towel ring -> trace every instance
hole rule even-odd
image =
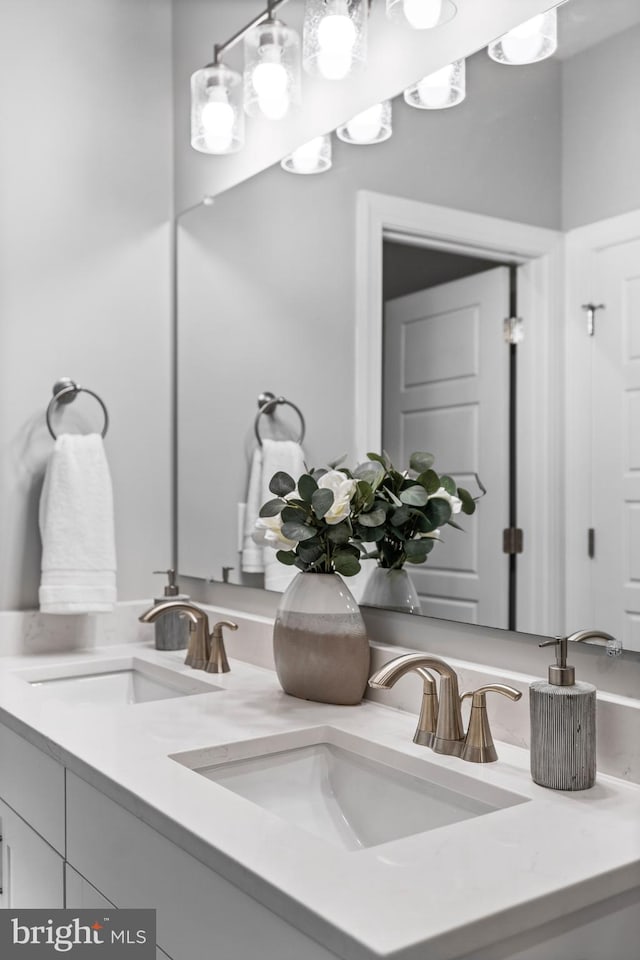
[[[259,430],[259,426],[260,418],[265,414],[272,415],[277,405],[288,405],[296,412],[300,420],[300,433],[297,442],[301,443],[304,439],[306,428],[305,418],[297,405],[283,397],[277,397],[272,393],[267,391],[261,394],[258,399],[258,403],[259,411],[255,418],[254,429],[258,444],[262,447],[262,439]]]
[[[76,397],[79,392],[85,392],[94,398],[99,404],[102,409],[104,417],[104,424],[101,436],[104,438],[108,430],[109,424],[109,418],[106,406],[102,400],[96,393],[89,389],[78,384],[69,378],[65,377],[55,383],[52,390],[53,396],[46,410],[46,421],[48,429],[54,440],[58,439],[51,425],[51,415],[55,406],[59,403],[67,404],[72,402]]]

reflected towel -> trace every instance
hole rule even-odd
[[[47,466],[40,502],[40,529],[42,541],[42,569],[39,596],[41,611],[46,613],[75,614],[111,611],[116,601],[116,564],[112,485],[102,438],[99,434],[79,435],[61,434],[57,439]]]
[[[268,545],[269,541],[259,537],[257,544],[253,539],[260,508],[267,501],[274,498],[274,494],[269,490],[269,484],[274,474],[279,471],[287,472],[296,482],[305,471],[304,454],[300,444],[294,441],[281,441],[264,439],[261,447],[255,451],[252,460],[245,523],[245,533],[242,560],[242,568],[244,572],[264,572],[265,588],[271,590],[284,591],[298,571],[297,567],[286,567],[276,559],[277,543],[274,548]],[[256,549],[260,555],[257,561]]]

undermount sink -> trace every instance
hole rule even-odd
[[[299,827],[349,851],[358,850],[451,824],[523,802],[524,798],[433,766],[428,761],[405,755],[331,727],[326,727],[236,744],[174,755],[170,757],[204,777]],[[454,783],[455,789],[443,782],[447,779]],[[246,755],[233,758],[239,752]]]
[[[75,705],[89,706],[93,705],[114,706],[133,704],[219,691],[220,687],[135,658],[126,658],[107,662],[76,665],[72,668],[61,665],[36,671],[26,671],[20,674],[30,685],[48,695]]]

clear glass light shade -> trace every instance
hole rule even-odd
[[[231,153],[240,149],[244,143],[244,116],[242,102],[242,86],[240,74],[221,64],[210,64],[195,72],[191,79],[191,146],[200,152],[217,155]]]
[[[529,19],[490,44],[488,48],[488,54],[496,62],[513,65],[519,65],[537,62],[549,57],[557,50],[557,11],[553,9]]]
[[[339,139],[345,142],[355,144],[372,144],[381,142],[390,138],[392,134],[392,116],[391,101],[389,100],[372,106],[358,114],[342,125],[337,128],[336,133]]]
[[[454,62],[423,78],[404,92],[404,100],[408,105],[421,109],[442,109],[454,106],[462,102],[466,94],[466,78],[465,59]]]
[[[281,167],[288,172],[303,175],[309,175],[327,172],[332,166],[332,150],[330,133],[316,138],[302,145],[281,161]]]
[[[307,73],[330,79],[342,79],[365,62],[366,58],[368,0],[306,0],[303,33],[303,66]]]
[[[248,32],[244,41],[245,62],[244,75],[244,107],[247,114],[275,120],[284,118],[292,108],[300,103],[300,45],[297,33],[278,21],[265,21]]]
[[[386,0],[387,15],[389,19],[402,23],[418,30],[431,29],[449,21],[456,15],[457,9],[452,0]]]

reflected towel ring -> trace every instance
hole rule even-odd
[[[304,417],[298,406],[284,397],[277,397],[272,393],[267,391],[261,394],[258,399],[258,403],[259,411],[255,418],[254,429],[258,444],[262,447],[262,440],[259,430],[259,424],[260,418],[265,414],[272,415],[277,405],[288,405],[297,413],[300,420],[300,433],[296,442],[302,443],[305,435],[306,425]]]
[[[49,431],[54,440],[58,439],[51,425],[51,415],[55,406],[59,403],[68,404],[74,400],[79,392],[85,392],[96,400],[102,409],[104,417],[104,425],[100,436],[105,437],[109,426],[109,418],[106,406],[102,400],[96,393],[89,389],[78,384],[69,378],[65,377],[56,382],[53,387],[53,396],[47,407],[46,414],[46,422]]]

